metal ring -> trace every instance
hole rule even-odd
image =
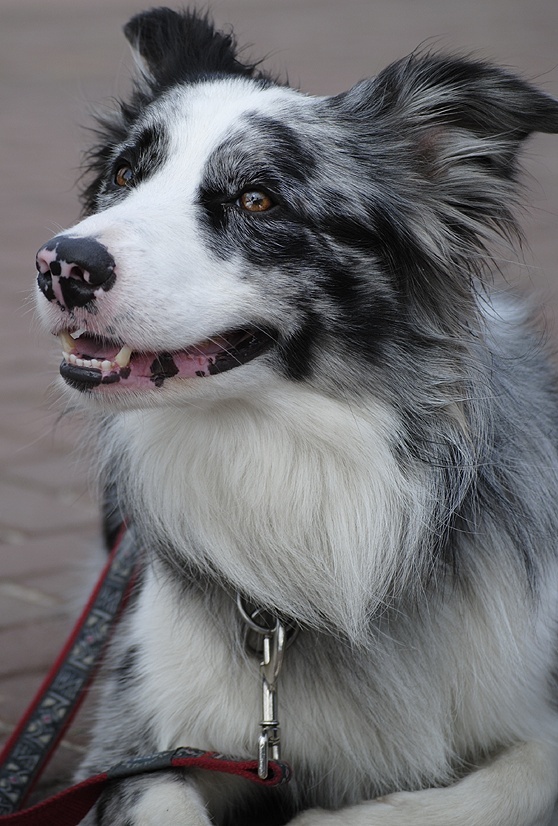
[[[241,594],[237,592],[237,607],[244,621],[252,631],[265,636],[265,635],[275,631],[280,623],[278,618],[274,616],[275,622],[273,625],[261,625],[256,622],[255,619],[259,615],[261,616],[266,613],[270,614],[270,612],[266,612],[265,609],[257,607],[252,613],[249,613],[245,599]]]
[[[276,631],[280,624],[284,626],[286,634],[286,648],[290,647],[297,637],[301,629],[299,625],[291,621],[286,621],[274,616],[271,612],[261,607],[257,607],[250,613],[248,607],[248,602],[238,591],[236,597],[237,607],[242,618],[247,626],[246,635],[246,646],[251,653],[259,656],[262,652],[263,641],[256,641],[254,634],[260,639]],[[274,625],[269,624],[263,625],[255,621],[255,618],[266,615],[272,617],[275,621]]]

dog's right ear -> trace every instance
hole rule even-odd
[[[149,84],[160,90],[177,83],[207,79],[213,76],[231,75],[253,77],[258,63],[241,63],[238,59],[238,49],[233,35],[217,31],[207,15],[188,10],[179,12],[163,7],[141,13],[133,17],[124,27],[124,33],[134,52],[142,73]]]

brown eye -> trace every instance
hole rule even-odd
[[[251,213],[259,213],[269,211],[275,204],[274,202],[268,194],[264,192],[256,190],[251,190],[243,193],[239,198],[237,202],[242,209]]]
[[[134,175],[131,167],[127,166],[121,166],[117,171],[114,177],[114,181],[117,186],[122,187],[129,187],[133,182]]]

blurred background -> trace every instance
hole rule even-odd
[[[60,419],[56,391],[50,389],[59,365],[58,344],[37,329],[32,302],[35,250],[52,235],[76,221],[79,210],[76,194],[81,152],[87,145],[91,109],[127,91],[133,62],[120,28],[131,15],[153,4],[137,0],[0,0],[0,346],[0,740],[9,732],[60,647],[81,594],[84,571],[92,555],[98,528],[97,508],[87,483],[87,459],[78,455],[83,436],[82,423],[71,416]],[[265,66],[308,93],[337,94],[424,43],[441,49],[471,52],[517,70],[550,93],[558,97],[558,3],[554,0],[215,0],[208,6],[220,27],[234,27],[239,43],[248,45],[249,57],[267,57]],[[558,136],[537,136],[530,141],[525,157],[529,198],[523,222],[527,240],[523,263],[505,269],[510,283],[537,295],[550,340],[558,340]],[[66,739],[43,784],[43,789],[64,780],[83,748],[88,712],[84,712]]]

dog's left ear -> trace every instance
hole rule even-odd
[[[415,54],[394,64],[372,79],[366,80],[331,101],[341,115],[348,135],[354,134],[360,162],[382,196],[371,201],[369,222],[379,253],[410,302],[418,308],[414,316],[439,329],[454,330],[471,317],[476,278],[483,275],[486,266],[491,271],[492,246],[499,236],[507,242],[516,235],[515,206],[518,198],[517,157],[521,142],[533,131],[558,133],[558,102],[521,79],[486,62],[437,54]]]
[[[191,10],[179,12],[163,7],[141,13],[133,17],[124,27],[124,32],[134,52],[146,79],[160,88],[180,82],[204,79],[216,74],[221,75],[254,76],[257,64],[243,63],[238,60],[238,51],[233,35],[217,31],[207,15]]]
[[[374,79],[358,84],[346,94],[346,102],[361,115],[368,109],[369,124],[392,130],[394,137],[408,136],[414,140],[419,160],[425,164],[424,171],[431,174],[442,174],[445,165],[476,162],[495,174],[508,178],[513,174],[515,158],[521,141],[534,131],[558,133],[558,102],[515,75],[485,62],[436,54],[414,54],[391,65]]]

